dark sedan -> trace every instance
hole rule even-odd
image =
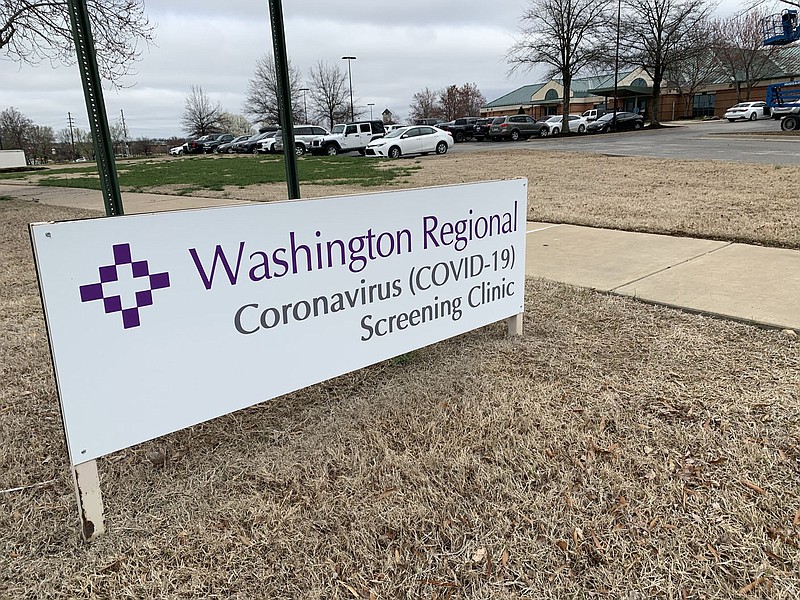
[[[638,130],[643,128],[644,124],[644,118],[639,114],[628,112],[619,112],[615,113],[611,112],[600,117],[596,120],[590,123],[587,127],[587,132],[596,132],[607,133],[615,130],[619,131],[626,130]]]

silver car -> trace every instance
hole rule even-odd
[[[296,155],[301,156],[310,151],[312,139],[322,136],[329,135],[329,133],[325,128],[314,125],[297,125],[293,127]],[[272,152],[283,152],[283,140],[282,131],[278,131],[276,135]]]

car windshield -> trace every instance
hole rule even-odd
[[[547,122],[559,122],[563,120],[563,117],[561,116],[553,116],[549,118],[548,117]]]
[[[612,113],[608,113],[604,115],[597,119],[597,121],[609,121],[613,120],[614,115],[613,111]],[[616,114],[620,114],[622,113],[618,113]]]
[[[492,124],[496,124],[498,125],[504,122],[505,121],[505,117],[496,117],[492,122]]]
[[[346,126],[347,125],[341,124],[334,125],[334,126],[332,130],[332,134],[339,134],[344,133]]]
[[[732,108],[733,109],[742,108],[746,108],[750,105],[745,103],[739,103],[741,104],[734,105]]]
[[[394,129],[388,133],[383,137],[387,138],[393,138],[400,137],[400,136],[408,131],[408,128],[397,128],[399,129]]]

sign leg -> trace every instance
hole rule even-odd
[[[521,336],[523,332],[523,313],[520,313],[507,319],[508,331],[508,336],[510,337]]]
[[[92,460],[87,462],[76,465],[72,468],[75,489],[78,506],[82,537],[84,541],[91,541],[105,532],[103,505],[96,460]]]

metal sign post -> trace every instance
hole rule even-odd
[[[67,0],[79,68],[81,76],[100,180],[107,216],[123,215],[121,195],[116,170],[113,147],[103,97],[102,84],[98,69],[88,13],[85,0]]]
[[[283,139],[285,168],[287,177],[288,194],[290,199],[300,199],[300,194],[293,126],[293,116],[288,62],[286,50],[285,35],[281,0],[269,0],[269,7],[272,30],[272,38],[276,72],[278,83],[278,99]]]

